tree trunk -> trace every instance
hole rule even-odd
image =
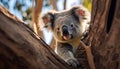
[[[57,4],[56,0],[50,0],[50,2],[53,8],[53,10],[58,10],[57,6],[56,2]]]
[[[40,38],[32,31],[21,21],[11,14],[6,10],[4,8],[0,7],[0,69],[43,69],[73,69],[73,68],[69,66],[55,54],[49,46]],[[91,45],[92,55],[93,53],[95,65],[96,69],[120,69],[120,26],[120,4],[120,0],[93,0],[92,16],[91,25],[88,37],[87,38],[89,39],[85,40],[85,42],[86,44]],[[76,55],[78,58],[81,64],[81,67],[78,69],[89,69],[88,61],[87,61],[85,52],[84,48],[83,48],[80,46]]]
[[[34,1],[34,0],[33,1],[32,14],[33,14],[32,17],[33,24],[33,28],[34,32],[40,36],[41,36],[42,39],[43,37],[43,32],[41,31],[41,27],[39,23],[39,19],[40,15],[42,9],[43,3],[44,0],[38,0]],[[34,2],[36,2],[36,6],[34,8]]]
[[[93,0],[92,14],[91,27],[89,37],[89,41],[87,42],[91,43],[93,53],[94,57],[94,61],[95,63],[96,69],[120,69],[120,0]]]
[[[66,0],[64,0],[64,11],[66,8]]]
[[[58,11],[57,4],[56,0],[50,0],[50,2],[53,8],[51,9]],[[56,42],[54,38],[52,36],[51,44],[50,42],[50,46],[54,51],[55,47],[55,44]]]

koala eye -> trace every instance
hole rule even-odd
[[[57,31],[61,30],[59,29],[61,28],[57,28]]]
[[[69,26],[73,27],[75,25],[72,24]]]

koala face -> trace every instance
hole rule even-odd
[[[64,16],[60,16],[56,17],[54,24],[53,30],[54,36],[58,41],[63,42],[71,41],[75,39],[78,39],[80,36],[81,35],[80,28],[79,20],[75,19],[74,16],[70,15],[62,15]]]
[[[67,10],[60,12],[56,12],[52,13],[54,12],[49,12],[42,17],[43,21],[45,25],[45,27],[49,28],[53,33],[56,40],[60,42],[64,42],[73,41],[76,39],[80,39],[80,38],[85,31],[85,28],[87,28],[87,26],[90,20],[90,14],[87,9],[82,6],[76,6],[78,7],[74,7],[69,10]]]

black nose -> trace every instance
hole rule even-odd
[[[69,35],[68,28],[68,27],[64,25],[62,28],[62,32],[64,36]]]

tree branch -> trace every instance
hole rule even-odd
[[[0,6],[0,69],[5,69],[6,67],[10,69],[68,69],[68,68],[70,69],[70,67],[54,53],[48,45],[40,38],[27,26],[21,21],[15,17],[15,16],[11,14],[4,8]]]
[[[33,29],[35,32],[37,34],[42,37],[43,37],[43,34],[40,28],[39,21],[39,17],[42,9],[43,1],[44,0],[36,0],[36,6],[32,8],[34,9],[32,9],[33,11],[32,10],[33,14],[32,12],[33,16],[32,18],[33,20]],[[33,3],[33,7],[34,6],[34,3]],[[35,1],[33,0],[33,2],[34,2]]]

